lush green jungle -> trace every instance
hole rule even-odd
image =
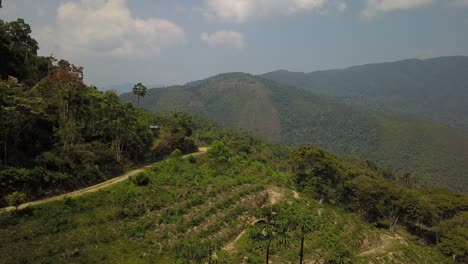
[[[372,112],[359,106],[351,106],[323,96],[314,94],[308,91],[266,80],[260,77],[242,73],[229,73],[175,87],[150,89],[140,103],[142,107],[154,111],[170,112],[178,110],[194,113],[210,118],[228,127],[240,128],[273,141],[289,145],[313,144],[330,151],[345,155],[353,155],[373,160],[402,172],[412,173],[416,181],[423,185],[445,186],[463,192],[468,190],[466,178],[468,171],[468,136],[461,131],[443,124],[420,120],[392,113],[384,113]],[[137,103],[137,97],[130,93],[121,95],[122,100]]]
[[[461,130],[468,134],[468,106],[466,102],[468,95],[468,82],[466,75],[468,68],[468,57],[464,56],[441,57],[421,60],[417,59],[411,59],[393,62],[368,64],[360,66],[355,66],[343,69],[320,71],[308,73],[292,72],[282,70],[263,74],[262,77],[285,84],[303,88],[318,94],[334,98],[347,104],[364,106],[370,109],[381,112],[394,112],[417,118],[443,123]]]
[[[17,209],[0,211],[0,263],[332,263],[468,263],[468,196],[449,189],[429,187],[415,180],[415,175],[423,175],[424,170],[417,166],[394,170],[367,159],[332,153],[321,148],[332,149],[331,140],[340,134],[342,142],[356,137],[349,137],[351,122],[356,131],[374,131],[377,143],[383,136],[365,111],[349,107],[337,111],[338,103],[291,89],[291,97],[284,99],[281,86],[243,74],[234,74],[234,78],[223,75],[161,93],[146,90],[142,84],[135,85],[134,104],[121,101],[113,91],[103,92],[83,82],[83,69],[66,61],[37,55],[37,43],[31,36],[30,26],[21,19],[11,22],[0,21],[0,52],[1,56],[0,109],[1,146],[0,185],[1,205],[13,205]],[[154,165],[130,179],[94,193],[19,209],[21,203],[86,187],[148,164]],[[304,135],[316,130],[314,135],[323,140],[322,144],[295,146],[301,143],[297,138],[279,145],[258,136],[263,130],[267,139],[277,141],[295,134]],[[223,115],[233,122],[260,125],[250,132],[225,127],[206,118],[207,113]],[[156,113],[139,107],[155,101],[160,105],[176,105],[178,109],[165,108]],[[438,175],[441,185],[456,179],[443,166]],[[373,121],[381,118],[396,130],[402,122],[374,114]],[[191,98],[190,106],[207,106],[199,111],[183,108],[186,98]],[[256,108],[264,111],[252,112],[246,120],[234,114]],[[344,123],[334,121],[338,113],[355,117]],[[196,151],[198,147],[208,147],[206,154],[182,156]],[[423,126],[429,137],[440,138],[429,126]],[[305,130],[300,122],[324,124]],[[320,109],[309,102],[313,99],[320,102]],[[289,109],[273,107],[281,104],[290,105]],[[424,151],[430,152],[441,145],[431,146]],[[259,122],[273,114],[276,119]]]

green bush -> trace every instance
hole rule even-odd
[[[134,176],[130,177],[130,180],[134,185],[139,186],[145,186],[149,184],[150,182],[150,178],[144,173],[140,173]]]
[[[20,205],[26,201],[26,194],[21,192],[15,192],[11,194],[6,196],[6,200],[9,206],[14,206],[16,210],[18,209],[19,205]]]
[[[174,150],[170,155],[170,158],[173,159],[180,159],[182,156],[182,151],[178,149]]]
[[[209,158],[218,163],[227,163],[229,160],[232,154],[231,155],[231,150],[221,141],[215,141],[211,146],[207,153]]]

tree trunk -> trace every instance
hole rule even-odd
[[[209,253],[208,264],[212,264],[212,259],[213,249],[210,245],[209,249]]]
[[[140,96],[138,96],[137,102],[137,106],[139,109]]]
[[[4,164],[6,167],[7,163],[7,142],[8,140],[6,135],[4,143]]]
[[[399,219],[399,215],[397,213],[396,216],[394,215],[390,217],[390,225],[389,227],[390,231],[394,231],[394,230],[396,227]]]
[[[270,244],[271,240],[269,240],[267,244],[266,255],[266,264],[269,264],[269,260],[270,248]]]
[[[299,253],[300,259],[300,264],[303,264],[304,252],[304,234],[303,232],[301,236],[300,255]],[[304,229],[302,226],[301,230],[302,228],[302,232],[305,230]]]

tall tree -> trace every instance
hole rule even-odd
[[[31,27],[22,19],[17,19],[16,21],[8,22],[0,21],[0,56],[2,59],[2,63],[0,63],[0,75],[2,79],[6,79],[10,76],[14,77],[30,86],[34,85],[38,81],[46,75],[50,59],[51,58],[45,57],[37,56],[37,52],[39,48],[37,41],[31,37]]]
[[[273,207],[264,207],[257,211],[256,216],[259,220],[252,226],[252,231],[250,235],[255,241],[266,243],[265,259],[265,263],[269,264],[271,246],[274,245],[281,247],[285,247],[289,245],[291,239],[290,235],[292,227],[291,218],[287,211],[282,211],[280,206],[276,205],[271,206]]]
[[[141,83],[137,83],[133,88],[133,94],[137,96],[138,98],[137,106],[139,107],[140,97],[144,97],[145,96],[147,91],[147,87],[146,87]]]
[[[324,151],[313,146],[305,146],[295,150],[291,160],[293,173],[295,174],[295,180],[300,190],[311,194],[322,201],[326,202],[333,197],[336,192],[335,190],[342,181],[343,179],[343,172],[335,156],[330,153]]]
[[[112,148],[115,154],[115,161],[122,164],[124,156],[124,151],[130,139],[135,133],[135,127],[137,120],[137,114],[134,107],[130,104],[122,104],[118,96],[113,92],[109,91],[104,94],[104,105],[108,112],[103,122],[103,126],[108,129],[108,134],[111,135],[112,141]]]
[[[309,233],[314,232],[312,231],[318,230],[319,225],[317,218],[314,214],[317,210],[312,205],[299,202],[295,201],[287,208],[290,210],[289,214],[293,222],[294,228],[295,228],[300,240],[300,248],[299,255],[300,259],[299,263],[302,264],[304,260],[304,246],[305,236]]]
[[[89,89],[83,82],[83,68],[74,65],[64,60],[60,60],[57,65],[52,68],[49,72],[46,78],[57,92],[59,107],[59,126],[55,134],[61,139],[61,142],[65,148],[69,148],[79,141],[81,136],[80,132],[82,124],[82,118],[86,94]]]

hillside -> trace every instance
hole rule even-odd
[[[448,186],[456,190],[467,191],[468,185],[466,178],[468,171],[468,137],[450,127],[434,123],[394,117],[367,111],[357,107],[350,106],[294,88],[268,81],[248,74],[233,73],[219,75],[208,79],[165,89],[151,89],[140,103],[144,108],[155,111],[166,111],[181,110],[199,114],[213,119],[228,127],[241,128],[274,141],[295,145],[306,144],[314,144],[331,151],[349,155],[355,155],[377,161],[383,164],[392,166],[399,171],[413,172],[418,179],[442,186]],[[136,98],[131,94],[122,94],[122,100],[136,103]]]
[[[421,211],[413,211],[411,218],[433,211],[446,210],[435,203],[425,204],[423,199],[434,199],[435,195],[426,195],[423,190],[411,190],[411,197],[404,193],[406,189],[382,177],[376,168],[365,162],[346,161],[312,147],[299,150],[295,153],[234,131],[228,131],[206,123],[205,131],[198,134],[197,139],[224,138],[223,142],[215,141],[206,155],[187,159],[174,158],[156,165],[131,179],[98,192],[28,208],[15,212],[0,213],[0,263],[211,263],[264,263],[266,247],[270,245],[270,259],[275,263],[297,262],[302,236],[304,240],[304,263],[315,261],[341,263],[384,263],[390,261],[394,263],[442,263],[450,259],[441,253],[446,247],[436,247],[428,240],[429,246],[420,244],[414,234],[408,233],[404,227],[413,221],[408,215],[402,214],[401,226],[398,232],[376,227],[376,222],[385,227],[387,214],[384,207],[369,214],[353,212],[354,198],[338,207],[331,204],[359,194],[358,202],[364,202],[367,194],[385,201],[388,194],[396,195],[398,200],[419,198],[397,208],[407,210],[406,206],[421,205],[430,206]],[[325,175],[311,167],[307,177],[297,169],[310,163],[323,165],[347,183],[347,191],[332,191],[337,187],[329,186],[327,197],[328,204],[321,204],[313,199],[312,182]],[[440,193],[438,197],[447,197],[452,200],[451,210],[460,213],[457,195]],[[369,177],[370,189],[350,187],[361,177]],[[292,164],[297,165],[292,172],[285,167],[292,154],[295,158]],[[444,231],[442,245],[454,243]],[[459,260],[464,261],[464,255],[459,255]],[[293,179],[301,192],[297,192]],[[460,205],[467,209],[466,201]],[[427,218],[420,218],[425,224]],[[307,224],[307,230],[300,227]]]
[[[338,99],[342,102],[354,105],[360,105],[375,111],[384,112],[388,111],[409,114],[421,119],[439,122],[461,129],[468,134],[468,57],[456,56],[454,57],[442,57],[423,60],[413,59],[387,63],[378,63],[352,67],[344,69],[320,71],[308,73],[281,71],[266,73],[262,77],[282,83],[306,89],[315,93]]]
[[[0,19],[0,52],[7,60],[0,70],[0,264],[41,263],[355,263],[468,263],[468,196],[448,189],[427,187],[415,181],[411,174],[402,174],[371,161],[352,156],[341,156],[312,145],[298,147],[272,143],[255,136],[260,134],[271,140],[294,144],[313,142],[339,152],[374,157],[384,163],[399,165],[401,170],[416,171],[416,176],[465,190],[466,184],[460,176],[465,172],[466,143],[462,134],[445,126],[406,119],[398,119],[338,103],[322,97],[246,74],[225,74],[183,86],[151,91],[142,103],[149,109],[159,109],[167,112],[152,112],[122,101],[113,91],[102,92],[84,82],[83,68],[62,60],[37,56],[37,42],[30,37],[31,29],[22,19],[5,23]],[[200,115],[210,116],[232,127],[245,128],[249,133],[224,127]],[[146,90],[140,82],[135,91],[143,97]],[[186,110],[197,115],[173,110]]]

